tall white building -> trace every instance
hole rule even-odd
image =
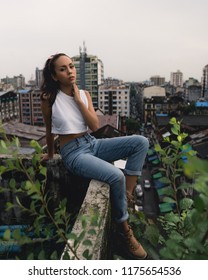
[[[96,109],[98,106],[98,87],[103,83],[104,77],[104,67],[102,61],[96,56],[87,54],[85,45],[84,44],[83,49],[83,51],[80,47],[80,55],[79,55],[72,57],[72,59],[76,68],[77,72],[77,84],[81,90],[82,89],[87,90],[91,95],[93,104]]]
[[[179,70],[176,71],[178,72],[171,72],[170,83],[172,85],[176,87],[183,87],[183,73]]]
[[[106,114],[112,115],[114,114],[122,116],[126,116],[129,117],[130,115],[130,87],[126,85],[123,85],[119,86],[110,86],[112,87],[100,86],[99,89],[99,94],[98,103],[99,109],[100,109]]]

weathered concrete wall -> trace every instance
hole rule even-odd
[[[85,234],[84,239],[91,240],[91,245],[87,245],[80,242],[76,250],[76,254],[80,260],[86,259],[82,253],[89,249],[89,255],[91,255],[91,259],[95,260],[104,259],[108,259],[110,252],[109,247],[110,225],[111,225],[110,210],[109,185],[98,181],[92,180],[90,183],[87,193],[73,228],[72,232],[77,236],[83,231],[82,220],[82,216],[88,217],[86,221],[86,227],[84,228]],[[69,259],[76,259],[73,253],[66,246],[64,251],[62,255],[62,259],[64,259],[68,253]],[[90,218],[95,214],[97,214],[97,225],[92,227]],[[74,247],[74,240],[68,240],[70,246]],[[92,235],[89,231],[93,228],[96,233]]]

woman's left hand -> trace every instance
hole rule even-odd
[[[81,101],[80,94],[78,86],[74,83],[73,86],[73,96],[76,103],[77,101],[77,103]]]

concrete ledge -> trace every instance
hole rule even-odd
[[[110,212],[110,198],[109,185],[95,180],[91,180],[87,193],[82,205],[75,223],[73,227],[72,232],[78,237],[84,229],[85,233],[83,240],[77,245],[76,252],[78,259],[83,260],[87,258],[82,254],[88,249],[88,255],[90,255],[92,260],[108,259],[109,249],[109,234],[111,221]],[[71,259],[76,259],[73,253],[66,246],[62,255],[61,259],[68,257]],[[94,217],[97,217],[97,222],[95,226],[91,226],[91,218],[95,215]],[[82,221],[84,216],[86,219],[86,227],[83,229]],[[67,242],[74,248],[74,240],[71,239]],[[96,233],[91,235],[88,230],[94,229]],[[90,240],[90,245],[83,243],[84,240]]]

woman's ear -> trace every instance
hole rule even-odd
[[[56,82],[58,81],[58,80],[55,75],[51,75],[53,80]]]

